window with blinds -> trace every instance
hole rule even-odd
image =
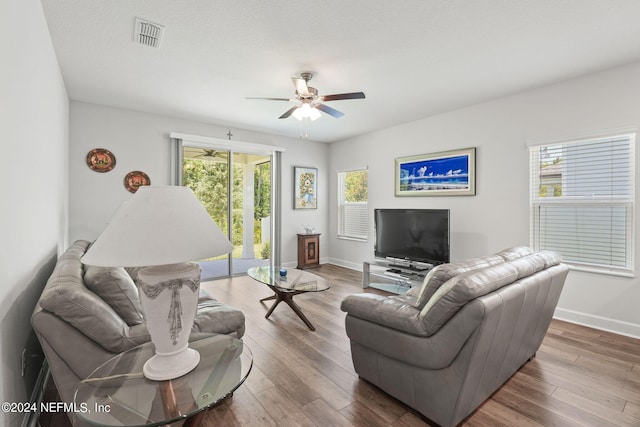
[[[577,269],[615,274],[632,275],[634,271],[633,258],[633,234],[635,133],[601,138],[549,144],[530,147],[531,231],[532,246],[537,250],[551,250],[561,254],[564,262],[572,265]]]
[[[356,170],[338,172],[338,231],[337,233],[339,238],[343,238],[359,240],[367,240],[368,236],[368,172],[365,168]]]

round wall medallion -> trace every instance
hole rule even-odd
[[[127,174],[124,179],[124,185],[127,190],[132,193],[136,192],[140,186],[150,185],[151,184],[149,176],[145,173],[141,171],[132,171]]]
[[[101,148],[97,148],[92,150],[87,154],[86,161],[89,168],[97,172],[106,172],[111,171],[115,167],[116,163],[116,159],[114,155],[108,150]]]

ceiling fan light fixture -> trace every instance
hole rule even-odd
[[[309,113],[309,118],[313,121],[321,117],[321,113],[314,107],[313,109],[312,107]]]
[[[319,96],[316,88],[308,86],[309,80],[313,77],[312,73],[306,72],[301,74],[301,78],[293,77],[291,79],[295,87],[295,98],[256,98],[252,97],[246,99],[263,99],[268,100],[293,102],[297,104],[289,109],[278,118],[281,119],[286,119],[292,116],[299,121],[306,119],[309,121],[314,121],[321,117],[323,112],[335,118],[344,117],[344,113],[325,104],[327,102],[331,101],[355,99],[364,99],[366,95],[362,92],[353,92]]]
[[[304,118],[302,110],[302,107],[298,107],[292,114],[293,117],[300,121]]]
[[[292,113],[293,117],[300,121],[306,118],[310,119],[310,120],[314,121],[320,117],[321,113],[314,107],[313,107],[308,103],[304,103]]]

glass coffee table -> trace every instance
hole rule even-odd
[[[216,405],[232,394],[244,381],[250,372],[253,363],[251,351],[241,340],[225,335],[200,334],[188,345],[199,352],[201,357],[199,365],[190,372],[173,380],[159,381],[149,380],[143,376],[142,369],[144,364],[154,353],[154,345],[150,342],[122,353],[104,363],[78,385],[74,399],[76,414],[83,421],[96,426],[159,426],[185,419],[184,426],[196,426],[200,424],[205,414],[205,410]]]
[[[247,273],[251,278],[268,286],[276,295],[261,299],[260,302],[275,299],[275,301],[266,314],[265,319],[269,317],[277,305],[281,302],[285,302],[307,326],[310,330],[315,331],[315,327],[311,323],[304,314],[301,309],[293,300],[293,296],[304,293],[325,291],[330,288],[329,282],[321,277],[303,270],[293,269],[284,269],[278,266],[263,266],[250,268]],[[279,274],[281,270],[286,271],[286,275]]]

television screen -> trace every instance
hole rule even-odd
[[[449,262],[449,209],[376,209],[374,213],[375,227],[375,256],[383,258],[394,258],[409,261],[428,263],[436,265]]]

